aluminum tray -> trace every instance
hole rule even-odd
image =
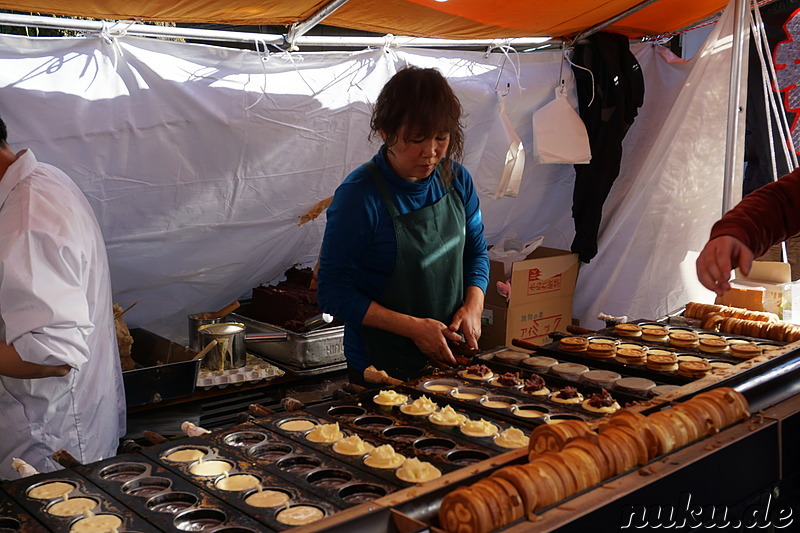
[[[256,341],[246,341],[247,351],[274,361],[302,369],[313,368],[345,362],[343,343],[344,326],[333,326],[305,333],[297,333],[272,324],[261,322],[247,316],[248,305],[243,305],[237,313],[228,314],[228,319],[245,324],[248,333],[277,332],[285,332],[287,336],[286,340]]]

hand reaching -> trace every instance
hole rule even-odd
[[[696,262],[696,267],[698,278],[702,285],[711,290],[720,296],[730,289],[730,272],[736,267],[740,268],[743,274],[748,275],[754,258],[753,252],[737,238],[730,236],[721,236],[709,241],[702,250]]]

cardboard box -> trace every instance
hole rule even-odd
[[[571,323],[572,301],[579,268],[578,254],[551,248],[539,247],[521,261],[512,263],[510,294],[508,299],[497,288],[498,282],[505,283],[504,267],[502,262],[490,261],[490,279],[482,319],[482,332],[479,344],[482,349],[489,349],[498,346],[511,346],[511,340],[515,338],[541,345],[550,341],[548,334],[554,331],[566,331],[566,326]]]
[[[781,317],[783,316],[783,296],[784,284],[791,281],[791,266],[787,263],[780,262],[754,261],[749,276],[744,276],[738,268],[735,272],[735,277],[731,284],[732,288],[737,290],[729,291],[717,299],[720,304],[760,311],[765,311],[774,313]]]

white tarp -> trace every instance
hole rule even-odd
[[[186,314],[217,309],[262,283],[276,281],[292,264],[313,265],[324,229],[324,216],[298,228],[298,218],[317,202],[331,195],[350,170],[370,157],[379,146],[367,142],[370,105],[386,80],[404,64],[438,67],[449,79],[466,109],[466,167],[473,171],[479,190],[496,190],[500,175],[477,170],[486,148],[499,146],[488,137],[499,111],[496,90],[511,85],[504,109],[527,151],[532,145],[531,114],[552,99],[561,69],[561,52],[514,54],[502,67],[504,55],[453,51],[372,50],[355,53],[264,53],[144,38],[96,36],[54,39],[0,36],[0,115],[7,121],[12,149],[32,148],[40,160],[60,166],[79,184],[94,208],[108,244],[115,300],[123,306],[139,302],[126,316],[130,326],[146,327],[179,341],[186,339]],[[698,248],[719,212],[723,166],[725,114],[700,91],[690,124],[659,137],[692,64],[667,64],[653,45],[635,47],[647,81],[646,103],[626,140],[622,174],[608,201],[598,256],[581,271],[574,315],[591,328],[598,311],[651,318],[696,295],[687,290],[687,276],[673,276]],[[573,235],[570,210],[574,173],[570,165],[536,165],[529,153],[518,198],[481,196],[487,239],[491,245],[507,234],[526,240],[544,234],[546,246],[568,249]],[[728,79],[714,75],[713,82],[723,89]],[[574,103],[568,64],[563,70]],[[647,157],[658,149],[665,161]],[[671,147],[666,137],[682,143]]]
[[[636,318],[655,318],[678,308],[689,301],[713,302],[713,294],[698,283],[695,268],[696,258],[707,240],[711,225],[721,216],[732,44],[733,9],[727,9],[704,45],[689,63],[667,63],[659,54],[646,54],[641,48],[636,54],[644,70],[646,83],[646,102],[625,140],[622,169],[605,205],[597,256],[581,270],[573,304],[591,328],[601,324],[588,320],[599,312]],[[741,175],[743,164],[739,162],[736,172]],[[738,141],[743,146],[744,127]]]

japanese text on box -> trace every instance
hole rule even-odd
[[[560,273],[547,279],[540,279],[542,274],[540,269],[536,268],[533,268],[528,270],[528,281],[527,294],[528,296],[552,292],[556,292],[561,289],[562,281],[562,276]]]

